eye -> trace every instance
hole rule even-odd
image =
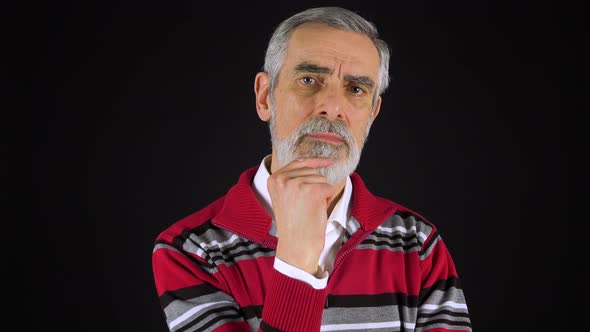
[[[314,78],[307,76],[300,79],[300,81],[305,85],[311,85],[315,83],[317,81]]]
[[[357,86],[352,86],[350,89],[351,92],[355,95],[360,95],[364,93],[365,92],[361,87]]]

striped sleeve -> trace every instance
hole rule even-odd
[[[194,253],[190,253],[164,242],[158,242],[155,246],[152,256],[153,273],[157,290],[168,328],[171,332],[194,331],[252,331],[234,298],[225,291],[225,285],[215,277],[218,269],[205,259],[206,253],[197,247]]]
[[[166,242],[159,239],[152,254],[153,273],[159,298],[170,332],[196,331],[319,331],[327,293],[325,289],[316,289],[306,283],[287,276],[271,268],[266,284],[266,292],[261,315],[256,315],[241,307],[231,294],[225,280],[220,273],[217,266],[204,249],[193,242],[189,245],[174,245],[175,241]]]
[[[422,276],[421,284],[422,284],[418,302],[418,312],[415,332],[471,331],[471,325],[467,305],[452,258],[445,244],[435,228],[421,222],[421,231],[429,235],[420,250],[420,260]]]

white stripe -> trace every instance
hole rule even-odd
[[[216,246],[221,247],[226,244],[230,243],[239,238],[238,237],[238,236],[234,234],[227,240],[222,242],[218,242],[217,240],[214,240],[208,243],[202,242],[199,243],[201,246],[202,247],[206,249],[210,247]]]
[[[360,329],[383,328],[387,328],[400,327],[400,321],[394,321],[390,322],[369,323],[347,324],[340,324],[326,325],[322,325],[320,331],[330,331],[349,330]]]
[[[351,216],[347,227],[351,235],[355,233],[360,227],[360,223],[352,216]]]
[[[457,309],[467,309],[467,305],[463,303],[459,303],[451,301],[447,301],[439,305],[435,304],[425,304],[421,306],[421,309],[426,310],[435,310],[441,307],[451,307]]]
[[[205,259],[206,255],[204,251],[202,249],[197,247],[196,253],[190,250],[191,248],[195,248],[196,246],[190,243],[187,247],[186,242],[183,245],[183,249],[188,252],[196,255],[204,259]],[[182,254],[182,253],[174,247],[166,244],[161,243],[156,245],[153,251],[154,252],[161,249],[165,249],[177,252]]]
[[[221,301],[217,302],[213,302],[202,304],[191,309],[186,312],[168,324],[170,330],[171,330],[176,326],[184,321],[193,315],[197,312],[201,310],[216,304],[227,303],[234,304],[234,302],[228,301]]]
[[[204,259],[206,259],[207,253],[206,255],[205,251],[200,248],[197,248],[197,251],[194,253],[198,256]]]
[[[402,226],[389,227],[379,226],[377,229],[390,233],[395,233],[393,232],[398,231],[402,233],[407,233],[411,231],[416,232],[419,237],[424,241],[427,239],[427,235],[425,233],[421,232],[417,232],[416,226],[413,226],[409,228],[409,229]]]
[[[415,328],[415,323],[404,322],[403,324],[404,324],[405,329],[414,330]]]

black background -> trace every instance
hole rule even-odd
[[[225,2],[136,2],[93,3],[83,2],[52,4],[38,33],[43,37],[33,79],[32,168],[34,226],[45,236],[35,263],[43,274],[35,282],[36,298],[48,299],[36,322],[59,331],[167,331],[153,283],[150,258],[154,239],[161,230],[224,194],[244,169],[258,164],[271,149],[267,126],[255,114],[253,77],[261,69],[266,45],[274,27],[289,16],[309,6],[340,5],[357,12],[375,23],[392,50],[391,66],[392,84],[383,97],[382,111],[373,126],[358,169],[370,190],[419,212],[437,225],[453,256],[464,287],[475,331],[573,330],[573,318],[560,312],[567,305],[562,296],[567,289],[558,279],[567,271],[564,260],[562,223],[569,223],[573,175],[571,161],[576,121],[570,99],[579,92],[575,72],[578,61],[571,32],[579,29],[575,8],[535,2],[501,6],[492,2],[440,2],[321,1],[293,3],[259,2],[241,5]],[[545,235],[555,230],[552,245]]]

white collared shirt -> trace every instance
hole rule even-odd
[[[318,266],[325,272],[323,278],[319,279],[307,272],[293,266],[275,257],[274,268],[278,271],[288,276],[307,283],[316,289],[322,289],[326,287],[327,283],[328,275],[333,269],[335,257],[342,244],[342,238],[346,229],[350,214],[352,190],[352,183],[349,176],[347,179],[344,190],[341,197],[334,207],[328,219],[326,230],[325,245],[319,259]],[[270,232],[273,236],[277,236],[276,226],[272,209],[272,201],[268,190],[267,183],[270,174],[265,162],[270,161],[271,155],[267,155],[262,161],[253,180],[253,189],[258,199],[267,212],[273,219]]]

